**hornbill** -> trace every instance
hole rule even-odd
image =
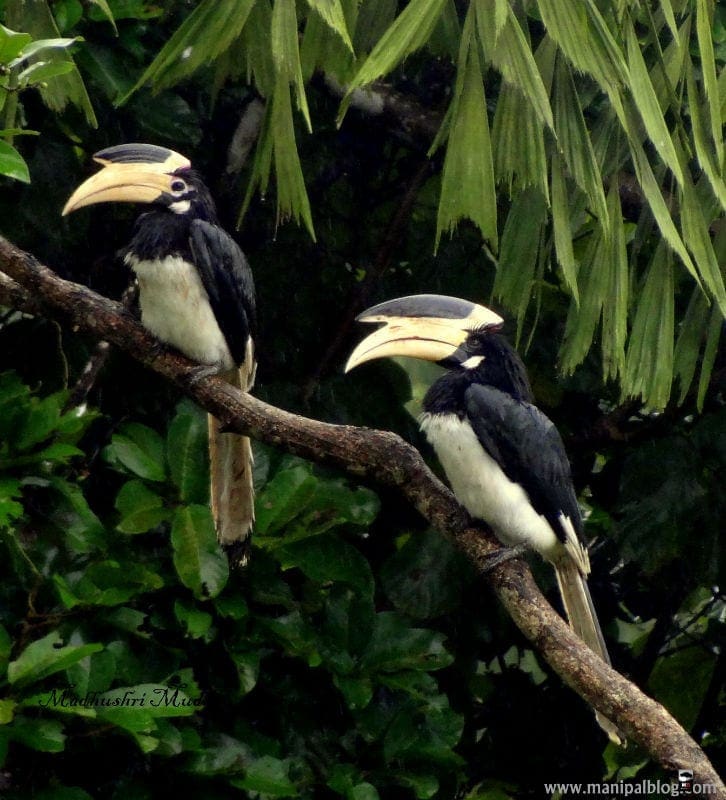
[[[457,499],[473,518],[485,521],[505,546],[532,548],[554,566],[562,600],[572,630],[605,661],[611,663],[586,581],[591,566],[583,539],[583,524],[562,439],[553,423],[534,404],[525,366],[513,348],[499,332],[504,320],[490,309],[465,300],[439,295],[417,295],[390,300],[368,309],[358,316],[359,322],[384,324],[358,344],[346,364],[346,372],[369,360],[390,356],[413,356],[438,363],[448,370],[431,385],[424,398],[420,425],[440,461]],[[612,722],[598,715],[599,723],[613,741],[620,742],[620,734]]]
[[[63,208],[63,215],[92,204],[119,201],[151,204],[151,210],[138,217],[130,243],[121,251],[125,263],[134,271],[138,284],[142,323],[157,337],[202,364],[197,377],[218,373],[227,381],[247,392],[253,385],[256,367],[254,341],[256,322],[255,294],[252,274],[244,254],[231,236],[220,227],[213,198],[187,158],[167,148],[134,142],[107,148],[93,155],[102,168],[77,188]],[[220,431],[218,421],[209,414],[210,500],[218,538],[235,565],[247,560],[248,539],[254,519],[251,446],[248,438]]]

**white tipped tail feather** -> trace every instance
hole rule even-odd
[[[575,634],[609,665],[611,662],[590,594],[585,576],[570,556],[566,555],[553,564],[555,570],[560,593],[569,624]],[[622,745],[626,741],[616,725],[597,711],[596,718],[600,726],[614,743]]]
[[[241,566],[247,563],[249,556],[249,539],[255,518],[254,507],[253,460],[250,438],[233,433],[220,431],[220,423],[213,415],[208,415],[210,474],[210,504],[219,542],[228,550],[231,561]],[[241,367],[222,375],[228,382],[244,391],[249,391],[254,381],[255,365],[253,354],[248,346],[248,356]]]

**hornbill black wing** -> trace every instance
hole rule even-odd
[[[567,537],[560,520],[561,514],[569,518],[578,536],[582,537],[582,521],[572,483],[569,463],[560,434],[550,419],[534,405],[516,400],[509,395],[491,386],[475,384],[466,389],[465,399],[467,418],[483,448],[496,460],[507,477],[523,487],[536,511],[545,517],[560,540],[564,542]]]
[[[193,220],[190,229],[190,248],[217,322],[226,340],[235,363],[240,365],[244,362],[248,336],[254,338],[256,331],[256,315],[254,283],[251,271],[245,256],[235,241],[221,228],[202,220]]]

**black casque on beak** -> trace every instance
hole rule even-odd
[[[449,296],[421,294],[394,299],[377,305],[361,313],[356,320],[366,323],[384,323],[381,327],[361,341],[351,354],[345,368],[346,372],[367,361],[390,356],[409,356],[436,362],[451,358],[466,340],[471,331],[478,328],[497,330],[503,323],[503,319],[490,309],[472,302]]]

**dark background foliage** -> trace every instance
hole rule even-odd
[[[230,576],[206,510],[205,423],[200,411],[121,353],[112,353],[84,405],[67,408],[69,393],[96,344],[53,322],[0,308],[0,670],[4,699],[0,700],[0,796],[58,799],[188,797],[500,798],[545,796],[544,782],[670,778],[634,747],[622,752],[607,744],[588,707],[547,670],[458,552],[391,492],[364,485],[264,447],[256,447],[257,527],[250,567]],[[667,706],[717,763],[724,760],[724,559],[720,536],[725,518],[726,414],[723,403],[724,355],[719,351],[698,413],[695,392],[657,412],[620,397],[619,387],[602,379],[600,357],[595,352],[567,379],[558,373],[558,355],[571,298],[558,273],[547,269],[518,339],[538,398],[565,436],[592,543],[592,588],[616,667]],[[320,79],[307,86],[315,135],[297,127],[298,149],[315,220],[316,242],[302,226],[277,223],[275,187],[253,197],[237,235],[254,269],[261,317],[257,396],[319,419],[393,429],[428,453],[411,412],[433,373],[410,364],[374,363],[343,377],[342,365],[359,332],[347,322],[356,310],[386,298],[425,290],[490,302],[496,267],[474,224],[464,223],[432,253],[442,162],[422,144],[400,136],[394,121],[350,110],[339,130],[334,123],[339,103]],[[31,183],[1,179],[0,231],[65,276],[117,298],[130,280],[113,255],[125,243],[137,208],[98,206],[61,220],[62,202],[91,169],[89,154],[118,141],[151,141],[183,151],[208,180],[227,230],[234,230],[251,167],[228,172],[228,147],[241,116],[258,95],[242,78],[214,85],[212,68],[154,96],[146,87],[116,106],[196,4],[50,2],[60,34],[85,38],[73,51],[99,124],[94,129],[82,107],[49,108],[33,88],[22,92],[16,126],[41,132],[14,141],[28,163]],[[451,61],[422,53],[389,76],[395,89],[440,116],[445,110],[453,72]],[[31,3],[24,19],[16,3],[0,3],[0,22],[21,30],[42,3]],[[674,299],[683,313],[693,287],[679,278]],[[549,569],[534,562],[540,583],[557,602]],[[500,307],[517,339],[516,309]],[[74,697],[104,699],[92,708],[72,703]],[[125,694],[139,705],[109,704]]]

